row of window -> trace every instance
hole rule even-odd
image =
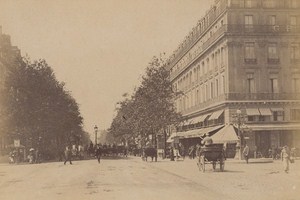
[[[221,28],[224,26],[223,20],[219,20],[218,24],[217,24],[213,27],[212,27],[210,32],[200,37],[202,38],[189,52],[189,53],[184,56],[180,60],[176,65],[172,67],[171,72],[176,72],[181,70],[186,67],[188,63],[202,52],[204,43],[210,39],[214,34],[216,32]],[[270,15],[269,14],[267,23],[270,27],[266,27],[274,31],[279,31],[280,27],[276,25],[277,23],[277,16],[275,15]],[[245,29],[249,31],[254,30],[254,16],[252,15],[245,15],[244,18]],[[289,17],[289,26],[285,26],[285,29],[290,29],[288,30],[296,29],[297,25],[297,21],[298,15],[292,15],[290,16]],[[190,37],[189,37],[185,39],[185,40],[180,46],[178,50],[176,50],[177,54],[180,52],[184,51],[184,47],[187,45],[190,45]],[[275,47],[269,50],[273,51],[273,55],[276,56]],[[272,60],[272,58],[270,58],[270,63],[275,62],[275,63],[279,60]],[[176,56],[175,53],[174,55],[173,53],[173,60]],[[248,60],[252,62],[254,60]],[[192,36],[194,37],[193,33]],[[223,58],[223,56],[220,57]]]
[[[212,53],[208,55],[204,58],[199,61],[191,67],[191,69],[182,76],[178,80],[174,81],[173,86],[175,91],[178,90],[182,91],[190,87],[195,83],[197,83],[205,76],[214,69],[218,69],[218,67],[221,67],[225,65],[226,60],[227,56],[225,54],[227,53],[225,48],[224,47],[220,47]]]
[[[211,80],[210,81],[200,85],[197,87],[191,90],[184,95],[183,95],[176,100],[177,107],[177,111],[180,112],[184,111],[200,104],[207,101],[219,96],[225,93],[225,78],[222,74],[222,76],[216,77],[215,79]]]
[[[244,18],[244,24],[248,29],[253,28],[253,26],[257,23],[254,23],[254,15],[245,15]],[[278,25],[277,18],[277,16],[275,15],[269,15],[267,20],[267,24],[264,25],[269,25],[270,27],[274,27],[274,30],[277,26],[275,25]],[[290,25],[290,27],[296,27],[298,24],[298,20],[299,16],[297,15],[290,15],[289,18],[288,22],[286,24]]]
[[[201,40],[191,49],[189,53],[184,56],[176,65],[172,67],[171,72],[171,73],[175,72],[175,73],[182,69],[186,67],[189,62],[202,52],[202,48],[205,40],[206,42],[213,34],[216,30],[213,29],[210,33],[212,33],[204,35],[202,40]],[[278,57],[278,52],[277,48],[278,48],[276,43],[272,44],[271,43],[268,47],[269,63],[275,63],[279,62]],[[247,43],[246,46],[245,50],[246,56],[246,63],[249,62],[255,62],[254,43]],[[276,25],[276,15],[270,15],[268,21],[270,27],[267,27],[275,31],[280,29],[280,27]],[[254,28],[253,25],[253,15],[245,15],[245,27],[247,30],[251,30]],[[291,46],[291,58],[294,59],[299,57],[299,46],[300,45],[296,44]],[[290,16],[290,26],[285,28],[287,28],[292,29],[297,26],[297,20],[298,16]],[[220,52],[221,55],[218,56],[220,61],[223,62],[224,58],[223,49],[221,49]],[[217,31],[219,29],[217,25],[216,26]],[[221,22],[223,22],[222,19]],[[213,55],[212,58],[213,60]]]
[[[194,89],[181,96],[177,98],[176,103],[177,111],[180,112],[185,111],[193,107],[215,98],[225,93],[225,77],[220,75],[220,78],[216,78],[206,83],[200,85]],[[278,80],[278,74],[269,74],[269,92],[273,94],[280,94],[280,88]],[[246,89],[247,93],[252,94],[257,94],[257,87],[255,78],[253,73],[247,73]],[[300,93],[300,78],[292,78],[292,93]]]
[[[255,48],[255,43],[253,42],[246,42],[245,45],[244,49],[245,57],[245,63],[250,63],[252,64],[257,62],[257,55],[256,50],[259,48]],[[279,63],[280,59],[279,58],[279,52],[278,50],[279,48],[277,43],[269,43],[267,46],[267,55],[268,63],[273,64]],[[292,60],[296,60],[300,59],[300,55],[299,44],[297,43],[292,43],[289,48],[290,59]]]
[[[269,77],[269,91],[272,93],[280,93],[280,88],[278,80],[278,74],[270,74]],[[250,93],[257,93],[256,85],[256,81],[253,73],[248,73],[247,76],[247,92]],[[292,93],[300,93],[300,78],[296,77],[294,77],[291,79],[292,83],[292,89],[291,87]]]

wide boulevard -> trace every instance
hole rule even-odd
[[[144,162],[138,157],[130,157],[126,158],[108,158],[101,160],[100,164],[95,160],[74,161],[72,166],[68,162],[65,166],[62,162],[53,162],[37,164],[0,164],[0,200],[42,199],[70,199],[74,200],[81,199],[99,199],[152,200],[202,199],[206,200],[221,199],[237,199],[241,200],[256,199],[284,199],[295,200],[300,198],[300,159],[290,165],[290,171],[288,174],[284,173],[281,161],[263,160],[250,160],[249,164],[239,161],[227,159],[225,165],[225,172],[220,172],[219,170],[213,171],[210,165],[206,167],[207,171],[204,173],[198,170],[195,160],[188,159],[176,161],[163,160],[159,159],[158,162]]]

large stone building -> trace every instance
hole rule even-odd
[[[213,134],[227,125],[234,125],[237,135],[241,135],[239,142],[247,142],[251,150],[256,150],[266,155],[269,149],[286,145],[300,148],[300,54],[299,50],[300,40],[300,1],[296,0],[216,0],[214,4],[199,21],[169,59],[167,65],[174,88],[178,94],[175,100],[176,107],[183,115],[185,122],[182,126],[177,128],[179,139],[194,140],[200,135],[206,132]]]

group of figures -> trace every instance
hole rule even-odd
[[[88,155],[90,156],[94,156],[94,155],[97,150],[97,149],[101,149],[101,155],[104,156],[122,156],[127,157],[128,153],[128,147],[124,146],[126,145],[107,144],[101,144],[93,145],[92,141],[88,147],[87,146]]]
[[[23,149],[17,148],[9,152],[8,159],[9,157],[9,163],[11,164],[15,164],[23,162],[28,162],[29,164],[40,163],[41,163],[42,159],[42,155],[40,151],[37,149],[30,148],[29,152],[27,156],[25,156],[25,149]]]
[[[91,142],[89,146],[86,146],[86,148],[81,147],[83,146],[78,147],[73,145],[74,146],[66,146],[66,147],[63,154],[64,159],[64,163],[65,165],[68,161],[71,165],[72,164],[72,160],[79,158],[80,160],[86,158],[93,158],[97,157],[98,163],[100,163],[101,157],[118,156],[127,157],[128,153],[128,150],[126,146],[122,145],[123,146],[119,146],[112,144],[113,145],[107,144],[99,144],[95,145]],[[62,155],[59,160],[62,161]]]

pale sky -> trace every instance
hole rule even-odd
[[[2,32],[11,36],[12,44],[19,47],[23,56],[27,54],[33,59],[44,58],[53,69],[59,81],[66,83],[66,87],[79,104],[81,113],[84,118],[84,129],[93,134],[93,128],[96,124],[101,130],[109,128],[114,115],[116,102],[122,100],[122,94],[126,92],[132,94],[134,87],[138,86],[147,64],[153,56],[157,56],[164,51],[168,58],[179,44],[197,23],[209,8],[214,0],[0,0],[0,26],[2,26]]]

